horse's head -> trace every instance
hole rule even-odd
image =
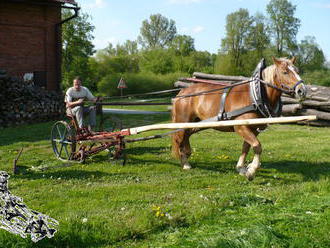
[[[298,73],[298,69],[294,66],[295,58],[294,56],[292,59],[280,58],[278,59],[273,57],[274,64],[275,66],[274,83],[276,86],[281,88],[290,94],[302,100],[306,98],[307,90],[303,82]]]

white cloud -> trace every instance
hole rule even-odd
[[[204,0],[169,0],[167,1],[171,4],[187,4],[198,3]]]
[[[196,34],[200,33],[206,29],[202,26],[198,25],[199,26],[195,26],[192,30],[192,32]]]
[[[328,3],[314,3],[314,7],[323,8],[329,9],[330,8],[330,4]]]
[[[85,8],[91,9],[98,8],[102,8],[106,6],[106,4],[104,0],[93,0],[93,2],[91,3],[89,3],[85,5],[87,7]]]

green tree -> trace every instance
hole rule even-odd
[[[92,43],[93,37],[92,33],[95,27],[89,22],[89,16],[82,12],[79,16],[63,24],[62,29],[62,84],[64,88],[71,86],[73,78],[78,75],[81,76],[84,81],[84,85],[91,88],[92,90],[96,90],[96,82],[92,82],[91,75],[92,73],[89,67],[89,58],[94,52],[94,47]],[[67,18],[73,15],[71,12],[72,11],[64,9],[62,13],[62,18]]]
[[[253,18],[249,14],[248,9],[239,9],[239,10],[228,15],[226,19],[226,37],[222,40],[221,44],[222,48],[222,52],[227,53],[232,58],[234,66],[239,67],[241,66],[242,62],[241,58],[246,49],[248,41],[248,38],[250,34],[253,21]]]
[[[141,53],[141,58],[140,63],[141,71],[148,72],[152,72],[156,74],[164,74],[169,73],[174,71],[174,65],[172,53],[167,49],[163,49],[159,48],[159,49],[148,50]]]
[[[148,49],[163,48],[167,47],[176,35],[176,29],[175,22],[165,17],[160,14],[150,15],[150,20],[144,20],[140,29],[140,34],[138,37],[138,41],[144,48]]]
[[[293,49],[296,49],[297,45],[296,37],[300,24],[300,20],[294,16],[296,8],[296,6],[292,4],[287,0],[271,0],[267,6],[267,11],[269,15],[270,19],[270,28],[273,35],[277,53],[278,56],[283,56],[285,51],[287,52]]]
[[[172,41],[170,45],[170,50],[173,52],[175,68],[175,71],[179,71],[184,72],[182,71],[187,71],[186,60],[187,62],[187,57],[194,51],[195,51],[194,43],[194,39],[190,36],[184,35],[176,35],[174,39]]]
[[[266,23],[266,19],[265,16],[260,13],[257,13],[253,18],[253,24],[250,31],[248,39],[248,46],[250,50],[255,50],[260,58],[263,57],[263,53],[266,48],[269,47],[270,43],[269,34],[269,29]]]
[[[299,69],[303,72],[308,71],[312,71],[322,69],[324,69],[324,65],[326,60],[324,54],[322,50],[316,42],[315,37],[311,36],[306,36],[298,45],[298,65]]]
[[[195,51],[194,43],[194,39],[190,36],[186,35],[176,35],[172,41],[170,45],[170,48],[174,50],[176,55],[184,56],[188,56],[192,51]]]

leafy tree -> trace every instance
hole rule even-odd
[[[266,48],[269,47],[270,43],[269,34],[269,29],[266,23],[266,18],[261,13],[257,13],[253,18],[253,24],[250,31],[248,39],[248,47],[253,50],[256,50],[257,53],[260,58],[263,57],[263,53]]]
[[[147,72],[152,72],[156,74],[164,74],[169,73],[174,71],[173,67],[174,67],[173,59],[172,55],[168,49],[152,49],[154,50],[149,50],[145,51],[141,54],[141,58],[140,65],[142,71]]]
[[[137,46],[137,42],[128,40],[122,44],[117,44],[116,47],[110,42],[107,47],[103,49],[97,51],[95,58],[96,62],[99,66],[98,72],[102,78],[108,74],[130,72],[139,72],[139,58]]]
[[[170,48],[174,50],[176,55],[183,56],[188,56],[191,52],[195,51],[194,43],[194,39],[190,36],[186,35],[176,35],[174,39],[172,41],[170,45]]]
[[[242,53],[246,50],[248,40],[251,30],[251,26],[253,22],[253,18],[249,14],[248,9],[239,9],[239,10],[228,15],[226,19],[226,37],[222,41],[222,51],[230,55],[233,60],[233,64],[237,67],[240,67],[242,62],[241,57]]]
[[[302,72],[306,71],[310,71],[322,69],[324,68],[325,61],[325,57],[323,52],[322,50],[316,42],[315,37],[311,36],[307,36],[304,40],[303,39],[299,45],[298,43],[298,66]]]
[[[194,39],[190,36],[184,35],[176,35],[174,39],[172,41],[170,45],[170,48],[173,52],[175,68],[175,71],[187,71],[186,60],[187,62],[187,57],[194,51],[195,51],[194,43]]]
[[[275,43],[277,54],[283,57],[284,51],[289,50],[295,49],[297,45],[296,38],[297,33],[300,25],[300,20],[294,16],[295,11],[297,6],[291,4],[288,0],[271,0],[267,6],[267,11],[269,15],[270,19],[270,24],[271,32],[273,35]]]
[[[176,34],[176,28],[174,20],[170,20],[160,14],[150,15],[150,20],[144,20],[140,29],[140,34],[138,38],[138,41],[144,48],[149,49],[163,48],[167,47],[174,38]]]
[[[89,58],[94,52],[94,47],[92,43],[93,37],[92,33],[95,27],[89,22],[89,15],[82,13],[79,16],[63,24],[62,29],[62,74],[63,86],[67,87],[71,86],[73,78],[78,75],[81,76],[84,81],[84,85],[91,88],[92,90],[96,90],[96,82],[91,81],[91,71],[89,67]],[[63,18],[67,18],[73,15],[70,10],[63,10],[62,14]]]

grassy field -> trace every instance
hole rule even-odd
[[[190,163],[195,167],[190,171],[183,171],[176,160],[170,156],[170,138],[127,144],[128,161],[125,166],[109,163],[106,151],[87,160],[85,164],[66,165],[56,159],[52,153],[49,139],[52,122],[12,128],[0,129],[0,169],[11,173],[9,187],[12,194],[22,197],[29,207],[57,219],[60,223],[59,230],[51,240],[47,238],[35,244],[28,239],[24,239],[0,229],[0,247],[232,247],[242,248],[249,247],[298,247],[330,247],[330,129],[291,125],[274,125],[259,136],[263,146],[262,167],[254,181],[250,182],[237,174],[234,168],[240,153],[242,140],[237,135],[208,130],[192,136],[193,155]],[[168,121],[169,115],[151,115],[147,116],[121,115],[125,127]],[[19,174],[13,176],[11,172],[13,160],[22,146],[24,150],[18,162]]]

